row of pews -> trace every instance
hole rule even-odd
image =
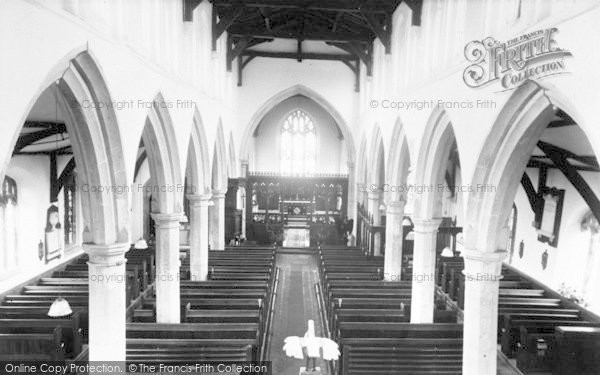
[[[337,373],[341,375],[359,374],[460,374],[462,370],[462,325],[456,323],[456,312],[444,309],[444,303],[439,303],[435,313],[435,324],[410,324],[410,306],[412,285],[408,274],[408,280],[389,282],[382,280],[383,257],[366,256],[360,249],[346,248],[322,247],[319,251],[320,261],[321,293],[331,338],[340,344],[341,357],[338,366]]]
[[[498,328],[498,338],[502,352],[509,358],[516,358],[517,367],[525,373],[542,371],[557,374],[600,374],[600,319],[596,316],[568,301],[553,291],[507,265],[502,266],[502,277],[499,283]],[[437,265],[437,283],[440,288],[460,309],[464,308],[465,277],[462,272],[464,268],[464,262],[462,257],[444,258],[439,257]]]
[[[156,301],[153,289],[144,296],[133,312],[131,322],[127,324],[127,360],[147,362],[185,361],[222,362],[257,361],[264,360],[268,334],[267,330],[270,322],[278,271],[275,267],[275,249],[271,247],[231,247],[223,251],[209,251],[209,275],[206,281],[189,281],[190,272],[189,249],[182,249],[180,254],[181,262],[181,280],[180,284],[181,310],[181,324],[168,324],[156,323]]]
[[[88,341],[88,286],[87,255],[82,255],[48,275],[37,279],[4,296],[0,308],[0,360],[12,361],[17,360],[42,360],[63,361],[87,359],[87,352],[84,348]],[[149,282],[153,278],[154,262],[153,253],[132,249],[127,253],[126,274],[126,306],[132,306],[148,288]],[[64,298],[70,306],[72,314],[58,318],[51,318],[47,315],[51,305],[59,297]]]

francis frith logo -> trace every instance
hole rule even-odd
[[[480,41],[472,41],[466,45],[464,53],[466,59],[472,63],[464,70],[463,77],[465,83],[470,87],[476,88],[499,82],[503,90],[509,90],[517,88],[529,79],[538,79],[552,75],[566,73],[564,59],[573,55],[569,51],[559,48],[554,38],[558,28],[550,28],[527,33],[506,42],[500,42],[492,37],[488,37]]]

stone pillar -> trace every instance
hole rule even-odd
[[[465,248],[463,254],[465,265],[465,293],[464,316],[463,363],[463,374],[496,374],[497,368],[497,328],[498,312],[499,282],[501,278],[501,272],[502,262],[506,255],[506,251],[485,253]]]
[[[357,190],[355,172],[355,164],[352,162],[347,162],[348,174],[348,187],[346,207],[346,214],[348,219],[353,219],[354,225],[352,232],[356,238],[357,216],[356,210],[357,206],[357,197],[356,192]]]
[[[203,281],[207,280],[208,272],[208,239],[209,235],[208,226],[208,208],[210,203],[211,195],[188,195],[188,199],[190,203],[190,279],[194,281]]]
[[[246,194],[247,194],[246,187],[246,180],[240,177],[239,184],[240,203],[241,213],[241,230],[240,237],[246,239],[246,217],[247,213],[246,208],[247,210],[246,203],[247,199]]]
[[[381,221],[380,206],[380,196],[379,192],[371,192],[371,190],[368,194],[369,210],[373,216],[373,220],[372,225],[376,226],[380,225]],[[373,239],[373,255],[377,256],[381,256],[381,235],[378,231],[378,233],[372,233]]]
[[[88,312],[89,316],[89,361],[126,361],[126,310],[128,301],[126,301],[126,262],[125,255],[130,246],[127,242],[108,245],[83,244],[83,249],[89,256],[88,266],[89,298]]]
[[[219,191],[213,191],[212,198],[214,205],[211,210],[210,227],[211,250],[225,250],[225,192]]]
[[[153,213],[152,217],[155,222],[156,234],[156,281],[155,285],[156,295],[156,315],[158,323],[180,323],[180,284],[179,233],[179,221],[181,217],[181,213],[171,214]]]
[[[435,278],[436,247],[437,243],[437,231],[442,219],[413,219],[414,227],[413,273],[412,286],[411,311],[411,323],[432,323],[434,314]]]
[[[403,227],[402,225],[405,201],[393,201],[388,203],[386,211],[386,241],[385,248],[384,271],[384,280],[389,281],[400,281],[401,275],[403,236]]]

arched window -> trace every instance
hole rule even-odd
[[[3,182],[0,194],[0,274],[14,269],[17,265],[16,251],[17,243],[17,186],[16,181],[8,176],[6,176]]]
[[[281,173],[284,175],[309,175],[314,174],[316,163],[316,131],[314,123],[308,115],[301,110],[295,110],[285,119],[281,129]]]

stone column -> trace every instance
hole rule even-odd
[[[247,193],[246,188],[246,184],[245,180],[240,179],[240,184],[241,206],[241,232],[240,234],[241,238],[246,238],[246,219],[247,211],[246,203],[247,199],[246,195]]]
[[[352,162],[347,162],[348,174],[348,187],[346,207],[346,215],[348,219],[353,219],[354,225],[352,232],[356,238],[356,231],[357,215],[356,211],[357,205],[357,197],[356,192],[357,190],[355,174],[355,164]]]
[[[211,195],[188,195],[188,199],[190,203],[190,279],[194,281],[203,281],[207,280],[208,272],[208,239],[209,235],[208,226],[208,208],[210,203]]]
[[[386,211],[386,239],[384,265],[384,280],[389,281],[400,281],[401,275],[403,236],[403,228],[402,224],[405,201],[393,201],[388,203]]]
[[[435,274],[437,235],[438,228],[442,219],[413,219],[414,227],[413,275],[412,284],[411,313],[411,323],[432,323],[434,314]]]
[[[499,282],[501,278],[501,272],[502,262],[506,255],[506,251],[485,253],[465,248],[463,254],[465,265],[465,293],[464,316],[463,363],[463,374],[496,374],[497,368],[497,328],[498,312]]]
[[[179,221],[181,217],[181,213],[171,214],[153,213],[152,217],[155,222],[156,234],[156,281],[155,285],[156,295],[156,315],[158,323],[180,323],[180,284],[179,233]]]
[[[108,245],[83,244],[83,249],[89,256],[88,266],[89,298],[88,312],[89,316],[89,361],[126,361],[126,310],[128,301],[126,301],[126,262],[125,255],[130,246],[127,242]]]
[[[379,192],[371,192],[371,190],[368,194],[369,210],[373,216],[373,225],[376,226],[380,225],[381,221],[380,206],[380,196]],[[373,255],[377,256],[381,256],[381,235],[378,231],[378,233],[372,233],[373,239]]]
[[[225,192],[219,191],[213,191],[212,198],[214,205],[211,210],[210,226],[211,250],[225,250]]]

